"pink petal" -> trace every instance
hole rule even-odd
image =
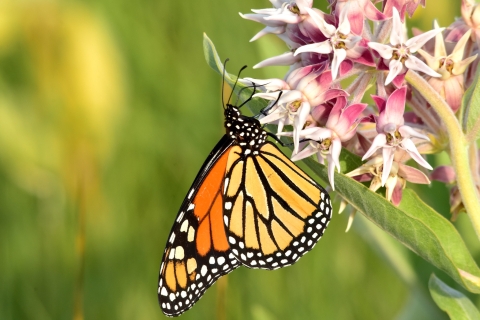
[[[347,10],[343,10],[340,12],[338,28],[337,27],[337,32],[339,32],[343,34],[344,35],[346,35],[350,34],[350,25],[349,18],[347,18],[347,14],[348,10],[346,7]]]
[[[380,113],[384,112],[386,105],[386,99],[383,98],[379,96],[373,95],[371,95],[371,96],[375,103],[378,109],[379,113]]]
[[[318,96],[311,100],[312,105],[317,105],[330,100],[343,96],[348,96],[347,92],[341,89],[331,89],[327,91],[319,94]]]
[[[365,14],[365,17],[369,19],[369,20],[378,21],[385,20],[389,18],[389,17],[384,14],[376,8],[374,4],[370,1],[365,1],[365,5],[363,9]],[[363,16],[362,18],[362,26],[363,24]],[[360,32],[359,35],[361,34]]]
[[[342,49],[334,49],[334,57],[333,57],[331,69],[332,73],[332,80],[335,80],[337,76],[339,67],[342,61],[343,62],[345,60],[346,56],[346,50]]]
[[[311,107],[310,109],[310,104],[307,102],[303,102],[299,109],[298,108],[298,113],[294,119],[294,132],[293,136],[294,140],[294,148],[293,152],[296,154],[298,151],[299,144],[300,138],[300,132],[305,124],[307,118],[310,113]]]
[[[253,66],[253,69],[256,69],[269,66],[286,66],[295,64],[297,62],[301,61],[301,57],[295,57],[293,53],[291,52],[287,52],[280,55],[269,58],[262,61]]]
[[[331,161],[335,164],[335,168],[336,166],[338,172],[340,172],[340,167],[339,158],[342,148],[342,144],[340,140],[339,139],[335,139],[332,141],[332,145],[330,149],[331,157]]]
[[[319,150],[310,144],[308,144],[303,150],[296,154],[291,157],[292,162],[293,161],[297,161],[308,157],[312,155],[318,151]]]
[[[430,184],[430,181],[426,175],[421,171],[415,168],[399,163],[399,167],[398,174],[400,176],[406,180],[412,183],[419,184]]]
[[[401,22],[399,14],[397,9],[394,7],[392,11],[393,15],[392,14],[393,22],[392,29],[390,37],[390,43],[394,46],[401,44],[404,44],[406,40],[405,29],[403,23]]]
[[[419,0],[415,0],[407,3],[406,7],[406,11],[407,11],[410,17],[412,17],[419,4],[421,4],[423,8],[424,7],[425,7],[426,0],[422,0],[418,1]]]
[[[265,17],[270,16],[267,14],[245,14],[239,13],[240,16],[244,19],[249,20],[260,23],[268,25],[273,27],[277,26],[286,25],[283,23],[277,23],[275,22],[271,23],[264,20]]]
[[[402,197],[403,185],[399,178],[393,190],[391,197],[391,202],[396,206],[398,206],[400,204]]]
[[[383,186],[385,186],[387,180],[390,174],[392,167],[394,156],[394,155],[396,148],[389,147],[385,147],[382,149],[383,159],[383,166],[381,184]]]
[[[389,45],[373,42],[369,42],[368,45],[371,48],[377,52],[378,52],[381,57],[385,59],[391,59],[392,57],[393,52],[393,48]]]
[[[343,109],[346,105],[348,100],[344,97],[339,97],[336,102],[329,115],[327,122],[325,126],[330,129],[334,129],[337,124]]]
[[[449,105],[451,109],[455,112],[460,108],[462,100],[464,93],[464,89],[462,84],[463,82],[463,76],[455,76],[445,81],[445,99]]]
[[[413,137],[430,141],[430,140],[427,135],[422,134],[416,130],[411,127],[406,125],[403,125],[398,128],[398,129],[403,138],[408,138]]]
[[[421,156],[412,140],[410,139],[403,139],[401,145],[416,162],[422,166],[426,168],[431,170],[433,169],[427,161]]]
[[[301,22],[302,18],[299,16],[295,14],[291,13],[284,13],[280,14],[277,14],[268,16],[264,18],[265,21],[270,22],[275,22],[279,23],[282,22],[286,24],[295,24]]]
[[[421,34],[412,38],[411,38],[405,42],[406,47],[408,47],[410,51],[410,52],[414,53],[415,52],[419,49],[429,40],[434,37],[438,34],[442,32],[445,28],[437,28]]]
[[[403,64],[398,60],[391,60],[389,64],[389,72],[385,82],[385,85],[387,85],[398,75],[402,72],[403,68]]]
[[[259,120],[261,124],[271,123],[285,117],[286,116],[279,111],[278,109],[264,117]]]
[[[348,11],[348,20],[350,23],[351,32],[358,35],[362,35],[363,31],[364,21],[364,17],[362,12],[361,11],[353,10],[350,8],[350,10],[345,10],[348,8],[344,7],[343,11]]]
[[[433,77],[441,77],[441,75],[436,72],[426,65],[424,62],[412,55],[409,55],[406,61],[405,62],[405,66],[409,69],[423,72]]]
[[[348,73],[353,67],[353,62],[347,59],[348,60],[344,60],[340,65],[339,72],[340,76],[344,76],[343,75]],[[348,51],[347,52],[348,54]]]
[[[399,88],[405,85],[404,82],[405,74],[407,73],[401,73],[394,78],[392,82],[396,88]]]
[[[329,40],[320,43],[316,43],[303,46],[297,49],[294,54],[295,56],[299,54],[299,53],[310,52],[314,52],[318,53],[325,54],[331,53],[333,49],[331,44]]]
[[[344,137],[352,129],[352,125],[357,121],[360,115],[363,111],[368,105],[366,104],[359,103],[348,106],[341,115],[339,120],[334,130],[340,137]]]
[[[354,62],[369,66],[375,66],[375,62],[372,54],[371,51],[366,48],[357,45],[355,48],[351,49],[347,52],[348,54],[348,58],[354,61]],[[357,57],[351,57],[351,56],[350,52],[354,50],[357,54]]]
[[[432,172],[430,176],[433,180],[439,181],[447,184],[451,184],[455,182],[456,180],[456,174],[452,166],[440,166],[435,168]]]
[[[309,65],[304,67],[298,68],[294,70],[290,73],[286,79],[286,81],[290,86],[292,88],[296,88],[299,82],[303,79],[307,77],[308,75],[313,74],[316,76],[321,73],[322,69],[320,71],[318,66]]]
[[[301,14],[308,14],[307,10],[305,9],[310,8],[312,8],[313,2],[313,0],[296,0],[297,7],[299,8]]]
[[[332,108],[331,106],[328,106],[324,104],[321,104],[314,107],[311,114],[314,119],[319,125],[324,126],[328,120],[330,112],[331,112]]]
[[[270,34],[276,34],[276,35],[284,33],[286,29],[286,26],[284,25],[282,26],[267,26],[256,34],[256,35],[249,40],[249,42],[253,42],[253,41],[257,40],[265,35]]]
[[[278,120],[277,131],[277,135],[282,132],[284,127],[286,123],[286,120],[290,119],[288,118],[282,117]]]
[[[306,10],[317,26],[324,35],[328,38],[332,37],[335,33],[336,32],[336,28],[332,25],[326,22],[323,17],[321,17],[318,13],[311,9],[307,8],[306,9]]]
[[[370,147],[362,158],[362,161],[370,157],[375,152],[380,148],[385,147],[387,143],[386,136],[385,134],[378,134],[374,139],[371,146]]]
[[[403,125],[404,121],[403,116],[405,109],[406,96],[407,88],[406,86],[395,90],[389,97],[386,103],[385,113],[386,117],[386,123],[393,123],[397,125]]]

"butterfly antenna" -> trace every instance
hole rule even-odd
[[[267,106],[260,111],[255,117],[261,116],[259,115],[262,114],[266,116],[270,109],[274,107],[279,101],[283,93],[284,92],[280,90],[277,99],[272,104]]]
[[[222,89],[221,93],[222,103],[223,108],[226,109],[225,103],[224,100],[224,91],[225,79],[226,65],[229,60],[229,58],[227,58],[224,63],[223,73],[222,78]]]
[[[253,88],[252,92],[249,98],[245,100],[242,104],[237,107],[238,109],[245,105],[247,103],[252,100],[254,93],[255,95],[256,89],[256,85],[253,81],[252,83],[252,86],[248,86],[240,90],[239,95],[240,97],[241,92],[246,89],[249,88]]]
[[[248,67],[245,64],[239,71],[231,92],[227,102],[227,106],[230,102],[230,101],[235,89],[238,82],[238,80],[242,71],[246,68]]]

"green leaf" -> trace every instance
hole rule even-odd
[[[480,84],[480,67],[476,70],[476,75],[474,80],[463,96],[462,101],[459,118],[461,122],[463,131],[467,133],[467,134],[473,130],[475,130],[475,139],[480,138]]]
[[[335,189],[343,197],[356,209],[361,212],[370,220],[382,229],[387,232],[407,247],[438,268],[444,271],[468,290],[475,293],[480,293],[480,270],[476,264],[454,226],[446,219],[422,201],[414,191],[406,188],[403,192],[402,202],[399,207],[395,207],[382,196],[373,192],[362,184],[342,174],[335,174]],[[325,167],[320,165],[311,158],[304,161],[320,178],[327,178],[327,171]]]
[[[407,189],[403,190],[403,198],[399,207],[395,207],[382,196],[373,192],[362,184],[342,174],[335,173],[335,190],[356,209],[361,212],[370,220],[410,249],[429,262],[449,275],[468,290],[475,293],[480,293],[480,271],[454,226],[446,219],[422,201],[414,191]],[[348,172],[360,166],[362,163],[359,157],[343,149],[340,158],[342,172]],[[221,74],[222,66],[211,41],[205,36],[204,45],[207,61],[217,61],[210,65]],[[316,175],[325,181],[329,181],[326,167],[311,158],[302,160]],[[266,104],[263,100],[255,101],[247,104],[253,113],[257,114]],[[251,90],[247,89],[242,92],[247,97],[251,95]],[[231,84],[234,78],[230,77],[225,79]],[[273,133],[275,127],[267,126]]]
[[[472,302],[462,293],[450,287],[439,279],[435,274],[432,274],[429,281],[429,289],[433,299],[439,307],[439,308],[447,313],[452,320],[480,320],[480,313]]]

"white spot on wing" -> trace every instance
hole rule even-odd
[[[203,265],[200,272],[202,276],[205,276],[208,270],[206,266],[207,265]]]
[[[189,193],[188,198],[189,200],[192,196],[195,190],[193,187]]]
[[[188,228],[188,220],[185,220],[182,224],[180,230],[182,232],[186,232]]]
[[[191,226],[190,225],[187,238],[188,242],[192,242],[194,239],[195,231],[193,227]]]
[[[179,215],[176,221],[179,222],[183,219],[184,213],[184,211],[182,211]]]
[[[161,295],[166,296],[168,295],[168,293],[165,287],[162,287],[161,291]]]
[[[195,207],[196,206],[192,203],[191,203],[188,208],[187,211],[193,210]]]
[[[184,257],[184,250],[182,246],[177,246],[175,250],[175,258],[178,260],[182,260]]]
[[[226,178],[224,181],[224,191],[223,191],[225,195],[229,182],[229,178]]]

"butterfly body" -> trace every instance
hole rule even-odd
[[[331,217],[331,204],[327,192],[292,162],[272,143],[267,140],[268,135],[257,119],[241,115],[235,106],[227,105],[225,112],[225,123],[226,133],[212,151],[200,170],[181,207],[169,237],[160,269],[158,296],[163,312],[169,316],[177,316],[190,308],[217,279],[242,265],[250,268],[275,269],[293,264],[314,246],[323,233]]]

